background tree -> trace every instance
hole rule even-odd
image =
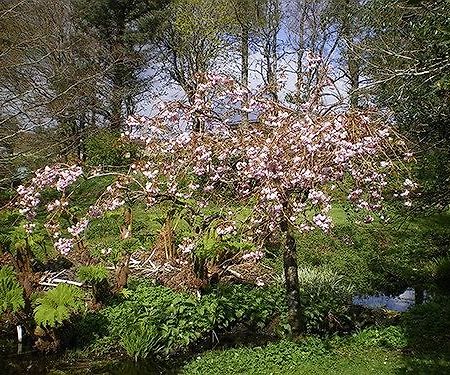
[[[309,101],[314,93],[317,83],[322,80],[321,73],[321,64],[315,64],[311,59],[317,58],[328,65],[336,61],[338,38],[339,34],[331,19],[330,15],[331,1],[327,0],[323,1],[297,0],[284,2],[285,11],[286,17],[285,22],[290,51],[295,54],[296,68],[295,72],[296,76],[296,91],[294,100],[299,106]]]
[[[240,82],[244,89],[249,89],[250,57],[251,39],[254,39],[264,22],[263,12],[266,2],[262,0],[254,1],[248,0],[242,1],[234,0],[230,2],[231,10],[231,20],[236,26],[236,31],[230,30],[238,35],[238,41],[240,46],[239,50],[240,56]],[[249,121],[249,111],[243,110],[241,116],[245,121]],[[248,107],[248,102],[247,99],[243,105],[244,107]]]
[[[259,28],[258,36],[256,40],[256,44],[262,56],[260,62],[261,76],[269,94],[275,99],[278,100],[278,91],[279,93],[278,81],[279,63],[281,47],[281,42],[279,38],[279,34],[282,27],[282,9],[280,0],[269,0],[264,2],[262,6],[263,10],[262,14],[263,20],[262,27]]]
[[[52,3],[52,8],[48,8],[48,3],[40,0],[24,1],[13,0],[0,3],[0,42],[2,46],[2,52],[0,56],[0,103],[3,112],[0,125],[2,129],[2,142],[12,142],[17,145],[9,157],[18,161],[23,154],[35,161],[73,154],[82,158],[82,142],[84,131],[95,117],[94,109],[98,107],[102,97],[101,90],[101,71],[97,68],[92,51],[97,48],[96,42],[78,31],[73,16],[73,10],[68,0],[58,0]],[[27,143],[33,138],[37,142]]]
[[[189,0],[176,0],[167,8],[165,20],[161,26],[155,40],[157,47],[157,58],[161,65],[161,69],[167,73],[172,80],[179,84],[186,94],[190,103],[194,102],[194,96],[198,83],[198,74],[206,72],[217,66],[219,57],[224,54],[225,43],[221,37],[224,30],[224,6],[221,0],[208,1],[204,0],[197,1]]]
[[[163,8],[170,1],[158,0],[73,0],[77,11],[77,15],[85,33],[95,38],[102,47],[98,56],[100,65],[104,71],[109,87],[110,93],[108,97],[109,104],[108,109],[108,116],[111,129],[117,131],[123,128],[125,118],[135,113],[135,106],[146,87],[149,77],[144,77],[144,72],[148,65],[148,57],[143,48],[150,42],[142,37],[140,26],[144,22],[149,33],[154,30],[157,18],[150,16],[155,12]]]
[[[369,88],[375,102],[382,107],[389,108],[404,132],[416,140],[416,153],[421,159],[418,175],[422,181],[426,205],[441,208],[448,207],[450,194],[449,166],[450,154],[450,77],[449,73],[450,17],[450,4],[449,0],[437,1],[400,1],[390,2],[379,0],[370,1],[366,9],[369,14],[368,28],[372,31],[364,44],[360,45],[359,54],[366,57],[364,74],[371,78]]]

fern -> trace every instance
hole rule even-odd
[[[100,265],[90,265],[84,266],[79,267],[77,275],[81,282],[86,282],[90,284],[98,284],[107,279],[108,275],[108,270],[104,266]]]
[[[44,295],[36,300],[36,306],[34,310],[34,317],[37,324],[41,326],[54,328],[68,320],[74,315],[81,312],[84,308],[84,295],[82,289],[71,285],[63,284],[59,284],[58,286],[45,293]]]
[[[6,266],[1,268],[0,269],[0,314],[1,314],[8,310],[14,313],[23,308],[25,304],[23,296],[23,290],[16,278],[13,269],[10,267]]]

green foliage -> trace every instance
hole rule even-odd
[[[123,166],[129,164],[132,159],[136,157],[137,147],[121,142],[119,138],[113,133],[106,130],[102,130],[87,138],[85,146],[87,162],[91,165]]]
[[[18,311],[22,308],[24,308],[25,304],[23,297],[23,290],[16,278],[14,273],[13,268],[6,266],[0,268],[0,314],[1,314],[7,311],[10,311],[14,313]]]
[[[266,327],[273,319],[281,314],[284,308],[284,291],[281,287],[275,286],[259,288],[241,285],[236,285],[230,286],[224,285],[219,287],[209,295],[203,298],[216,305],[215,320],[216,327],[220,329],[226,329],[238,323],[244,323],[254,329],[261,329]]]
[[[299,277],[300,293],[300,302],[308,331],[316,332],[329,331],[337,328],[342,324],[341,320],[345,318],[351,304],[351,300],[354,295],[354,286],[348,282],[345,277],[327,268],[301,268],[298,273]]]
[[[167,353],[186,347],[207,332],[212,329],[214,320],[214,311],[213,307],[188,295],[175,293],[169,289],[159,286],[154,286],[144,283],[139,283],[134,290],[128,290],[126,294],[126,300],[112,307],[106,308],[103,312],[110,323],[110,335],[120,340],[120,344],[125,348],[130,356],[144,358],[150,354],[154,354],[162,352]]]
[[[143,324],[135,326],[129,333],[122,336],[120,343],[129,355],[134,357],[136,361],[140,358],[146,358],[149,354],[156,353],[165,349],[158,344],[161,340],[161,336],[154,324]]]
[[[34,318],[37,324],[41,326],[53,328],[61,325],[75,315],[83,311],[84,307],[84,292],[79,288],[71,285],[63,284],[59,284],[58,286],[50,290],[40,297],[36,299],[36,305],[34,309]]]
[[[402,362],[397,353],[387,351],[377,347],[355,350],[347,340],[340,339],[333,342],[312,337],[308,337],[300,342],[284,341],[269,344],[264,347],[257,347],[251,348],[245,347],[220,351],[212,351],[199,356],[184,367],[183,373],[189,375],[200,375],[217,374],[226,375],[243,374],[247,375],[268,374],[283,374],[287,375],[304,374],[343,374],[348,375],[371,374],[375,375],[396,373],[402,366]]]
[[[195,298],[189,295],[175,292],[165,287],[151,285],[147,283],[139,282],[127,291],[125,300],[101,311],[109,323],[109,335],[116,338],[129,355],[135,358],[142,358],[160,353],[165,354],[184,349],[214,329],[218,331],[228,329],[239,323],[244,323],[256,329],[265,327],[279,312],[283,295],[281,289],[252,288],[243,286],[223,287],[213,291],[200,299]]]
[[[418,287],[426,288],[434,281],[435,259],[443,257],[447,254],[450,241],[449,214],[411,219],[403,218],[382,226],[378,225],[360,226],[344,224],[335,227],[331,236],[317,231],[297,239],[298,255],[298,262],[301,267],[314,267],[330,269],[345,277],[355,287],[355,294],[371,294],[376,293],[397,294],[402,292],[408,287]]]
[[[442,209],[446,208],[450,202],[449,185],[448,181],[450,153],[450,139],[448,130],[450,123],[450,77],[449,70],[445,68],[448,60],[448,50],[450,42],[450,24],[449,9],[450,5],[448,0],[432,1],[413,1],[420,4],[413,6],[402,0],[370,0],[364,7],[367,23],[366,27],[371,30],[365,42],[364,60],[368,62],[365,73],[377,83],[372,86],[373,97],[380,105],[391,109],[398,125],[404,133],[415,140],[420,160],[417,175],[421,182],[423,203]]]
[[[49,253],[46,241],[46,233],[45,229],[41,223],[37,222],[33,232],[31,235],[26,233],[24,226],[26,223],[18,212],[14,211],[5,210],[0,213],[0,252],[8,252],[13,255],[16,255],[17,250],[29,247],[36,259],[42,261],[48,257]]]
[[[229,235],[221,236],[217,235],[215,226],[213,227],[205,233],[203,235],[197,245],[195,253],[200,259],[213,259],[218,260],[225,256],[230,258],[240,252],[249,252],[255,249],[255,245],[245,240],[240,235]]]
[[[99,265],[80,266],[77,272],[77,275],[80,281],[89,283],[90,284],[99,284],[108,278],[108,271],[104,266],[99,264]]]
[[[435,266],[436,267],[434,279],[438,289],[442,294],[450,295],[450,256],[448,255],[438,259]]]
[[[404,328],[397,326],[390,326],[385,328],[373,327],[362,331],[353,335],[349,342],[353,349],[360,350],[365,348],[376,347],[391,349],[406,349],[408,342]]]

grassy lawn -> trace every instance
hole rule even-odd
[[[443,297],[435,301],[417,306],[400,316],[400,322],[395,325],[371,327],[348,336],[333,336],[327,339],[310,336],[297,343],[284,340],[261,347],[244,347],[222,350],[209,351],[200,355],[184,366],[185,375],[232,374],[254,375],[259,374],[284,374],[288,375],[312,374],[323,375],[336,374],[350,375],[381,374],[405,374],[434,375],[450,374],[450,301],[448,297]]]
[[[400,353],[375,348],[357,353],[342,355],[331,353],[319,355],[301,355],[293,348],[291,353],[287,350],[281,355],[272,351],[279,345],[275,344],[265,348],[243,349],[233,349],[220,352],[210,352],[198,358],[185,367],[185,375],[232,374],[306,374],[385,374],[397,374],[404,366],[404,362]]]
[[[338,348],[327,349],[318,347],[313,349],[304,346],[283,341],[260,348],[242,348],[208,352],[198,357],[185,366],[183,373],[187,375],[213,375],[241,374],[245,375],[268,374],[302,375],[311,374],[323,375],[338,374],[351,375],[380,374],[450,374],[450,356],[441,353],[423,357],[412,353],[406,355],[399,349],[373,347],[359,348],[355,345]]]

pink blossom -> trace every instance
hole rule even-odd
[[[73,247],[73,240],[71,239],[63,238],[59,238],[54,244],[56,250],[60,252],[61,254],[65,256],[69,254]]]

